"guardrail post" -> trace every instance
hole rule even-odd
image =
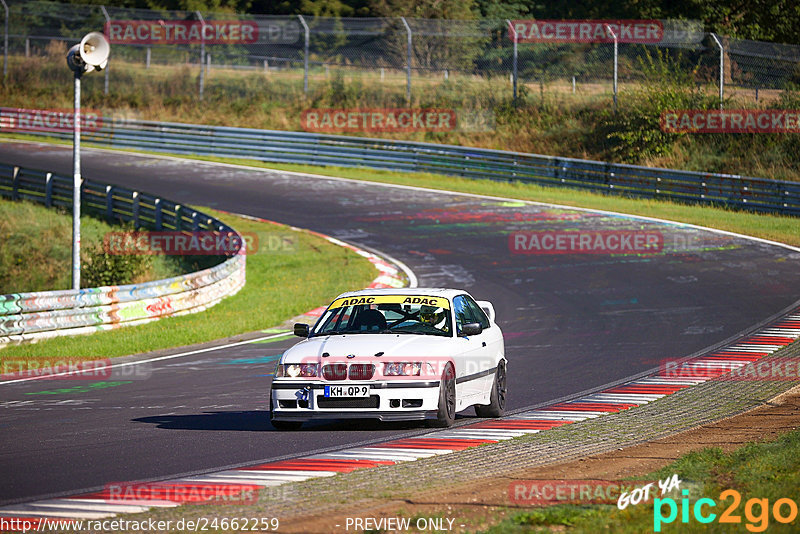
[[[104,69],[104,95],[108,96],[109,92],[109,66],[107,63]],[[100,7],[103,14],[106,20],[106,23],[110,25],[111,20],[105,6],[101,5]]]
[[[52,191],[53,187],[52,172],[47,172],[45,180],[45,207],[50,208],[52,204]]]
[[[407,63],[406,67],[407,81],[406,96],[407,106],[411,106],[411,76],[412,54],[412,31],[404,16],[400,18],[407,31]]]
[[[151,47],[147,47],[146,50],[146,63],[145,68],[148,69],[150,68],[151,60]]]
[[[715,33],[710,33],[710,35],[713,39],[719,48],[720,52],[719,61],[719,108],[721,112],[723,109],[724,87],[724,48],[721,42]]]
[[[199,224],[198,213],[196,212],[192,212],[192,217],[191,215],[192,221],[192,231],[196,233],[199,229]]]
[[[309,28],[307,24],[302,15],[298,15],[299,20],[304,29],[305,38],[304,41],[304,94],[308,94],[308,82],[309,60],[309,55],[310,33]]]
[[[178,204],[177,206],[176,204],[174,209],[175,215],[175,219],[174,226],[176,231],[180,232],[182,227],[182,217],[181,213],[182,209],[182,206]]]
[[[107,184],[106,189],[106,217],[108,221],[113,221],[113,186]]]
[[[5,14],[4,31],[4,51],[3,72],[3,76],[4,82],[7,78],[8,64],[8,39],[9,17],[9,10],[7,4],[5,0],[0,0],[3,5]]]
[[[138,230],[140,226],[139,215],[140,217],[140,207],[139,192],[134,191],[132,195],[132,210],[134,226],[135,229]]]
[[[506,23],[507,23],[512,34],[513,46],[513,62],[512,71],[513,93],[513,99],[516,103],[517,99],[518,68],[518,38],[516,30],[510,20],[506,18]]]
[[[157,197],[154,202],[155,220],[155,227],[157,231],[162,231],[162,216],[161,199]]]
[[[613,57],[613,98],[614,112],[617,113],[617,102],[618,80],[618,35],[613,31],[609,25],[606,25],[607,30],[612,36],[614,40]]]
[[[196,15],[201,23],[201,38],[200,61],[199,93],[199,100],[203,101],[204,93],[204,70],[205,48],[205,40],[204,36],[205,22],[200,11],[195,11]]]
[[[19,184],[20,167],[14,167],[12,178],[12,200],[19,200],[19,196],[18,192]]]

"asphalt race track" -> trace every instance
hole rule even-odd
[[[404,262],[417,274],[420,286],[459,287],[494,303],[504,333],[509,364],[509,408],[522,408],[600,386],[658,366],[662,360],[684,357],[749,328],[800,299],[800,253],[776,246],[710,232],[623,217],[460,195],[213,165],[205,163],[83,149],[83,176],[161,195],[172,200],[257,216],[313,230],[382,251]],[[268,422],[268,391],[275,360],[295,340],[284,338],[273,342],[244,345],[145,364],[131,377],[116,377],[101,384],[83,381],[33,381],[0,386],[0,504],[95,488],[109,482],[156,479],[287,456],[306,455],[311,451],[426,431],[411,424],[319,423],[298,432],[276,432]],[[510,249],[511,232],[578,229],[646,231],[661,235],[663,252],[647,255],[569,254],[517,254]],[[71,148],[0,142],[0,161],[71,175]],[[475,417],[471,410],[461,417]]]

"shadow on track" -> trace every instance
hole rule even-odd
[[[270,413],[267,409],[263,411],[217,411],[183,415],[173,414],[136,418],[131,421],[153,425],[158,429],[181,430],[226,431],[260,432],[264,431],[279,432],[270,423]],[[329,420],[308,422],[300,429],[291,432],[341,431],[351,433],[358,431],[372,432],[377,431],[388,431],[425,429],[424,423],[418,421],[398,422],[382,422],[377,420],[361,419],[362,420],[341,421]]]

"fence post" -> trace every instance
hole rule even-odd
[[[612,36],[614,40],[614,51],[613,74],[613,96],[614,112],[617,113],[617,102],[618,80],[618,38],[617,33],[614,32],[609,25],[606,25],[607,30]]]
[[[407,74],[407,85],[406,96],[407,106],[411,106],[411,75],[412,53],[412,31],[404,16],[400,18],[407,31],[407,64],[406,68]]]
[[[510,31],[512,35],[513,47],[513,60],[512,75],[513,91],[513,98],[516,103],[517,99],[517,94],[518,72],[518,38],[517,33],[510,20],[506,18],[506,23],[508,24]]]
[[[304,29],[305,38],[304,41],[304,94],[308,94],[308,80],[309,58],[309,53],[310,33],[309,28],[302,15],[298,15],[299,20]]]
[[[721,42],[715,33],[710,33],[710,35],[720,49],[719,66],[719,108],[721,112],[723,109],[724,87],[724,48]]]
[[[104,69],[104,95],[108,96],[109,92],[109,68],[108,63]],[[111,20],[107,11],[104,5],[101,5],[100,7],[108,25],[110,25]]]
[[[199,93],[199,98],[202,102],[204,94],[204,71],[205,49],[205,41],[204,34],[205,22],[200,11],[195,11],[196,15],[201,23],[201,40],[200,63]]]
[[[8,63],[8,39],[9,17],[9,10],[5,0],[0,0],[3,5],[5,14],[4,31],[4,52],[3,71],[3,75],[4,83],[7,77]]]

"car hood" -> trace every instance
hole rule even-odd
[[[282,357],[282,363],[321,363],[323,352],[329,355],[323,359],[327,362],[339,361],[390,360],[413,358],[440,358],[452,355],[454,338],[426,335],[400,334],[348,334],[344,335],[314,337],[303,341],[287,350]],[[374,356],[380,352],[384,353],[378,357]]]

